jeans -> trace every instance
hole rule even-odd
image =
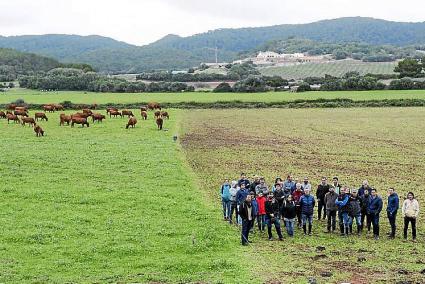
[[[338,222],[340,229],[340,233],[343,234],[344,232],[343,214],[339,209],[338,211]]]
[[[253,220],[243,219],[242,222],[242,228],[241,237],[242,245],[246,245],[249,241],[249,232],[252,225]]]
[[[275,228],[278,235],[279,239],[282,239],[283,237],[281,231],[280,221],[279,218],[272,218],[266,215],[266,216],[265,220],[267,225],[268,231],[268,237],[271,238],[272,238],[272,234],[271,230],[273,223],[275,226]]]
[[[371,214],[371,219],[373,228],[373,232],[374,236],[379,236],[379,214]]]
[[[259,231],[264,231],[266,223],[266,215],[258,215],[257,218],[258,227]]]
[[[288,235],[292,237],[294,234],[294,228],[295,222],[295,218],[293,219],[286,219],[285,217],[284,223],[285,221],[286,228]]]
[[[337,211],[335,210],[333,210],[327,209],[327,230],[330,231],[335,231],[336,227],[336,215]]]
[[[342,214],[343,224],[345,228],[349,227],[353,220],[352,220],[351,216],[349,216],[348,212],[343,212],[342,211],[341,216]]]
[[[232,223],[233,221],[232,222],[233,217],[233,213],[235,213],[235,219],[237,223],[238,217],[237,203],[235,202],[231,202],[231,207],[230,211],[229,222]]]
[[[395,237],[396,231],[396,220],[397,212],[395,212],[392,214],[389,212],[387,212],[387,216],[391,227],[391,231],[390,235],[391,237]]]
[[[404,220],[404,238],[407,239],[407,236],[409,223],[410,221],[412,228],[412,236],[414,241],[416,238],[416,218],[409,217],[405,217]]]
[[[228,219],[230,216],[231,205],[231,201],[229,200],[222,200],[223,213],[224,217],[224,218]]]
[[[326,217],[326,202],[325,204],[324,200],[318,199],[318,220],[320,220],[322,216],[322,210],[323,212],[323,219],[327,218]]]
[[[309,225],[312,225],[313,221],[313,214],[302,214],[302,222],[303,226],[307,224],[307,221]]]

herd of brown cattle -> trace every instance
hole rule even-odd
[[[19,124],[32,126],[35,132],[37,137],[44,136],[44,130],[35,122],[46,120],[44,121],[49,121],[46,112],[64,111],[64,107],[59,104],[47,104],[43,106],[44,112],[38,112],[34,114],[34,118],[29,117],[29,111],[27,107],[18,106],[14,104],[10,104],[6,113],[0,110],[0,119],[7,119],[8,123],[12,121]],[[82,109],[82,111],[74,114],[68,115],[61,113],[59,117],[60,121],[60,126],[71,125],[72,128],[76,124],[89,127],[88,119],[91,117],[93,122],[102,122],[106,117],[105,115],[93,112],[97,107],[96,103],[90,106],[90,108]],[[147,120],[148,116],[148,110],[154,111],[154,117],[158,130],[163,130],[163,122],[165,118],[169,119],[169,114],[165,111],[161,111],[160,103],[152,102],[145,107],[140,108],[142,120]],[[123,110],[119,111],[117,108],[111,107],[106,109],[106,112],[110,118],[115,117],[123,117],[127,116],[129,119],[125,129],[134,128],[138,121],[132,111],[128,110]]]

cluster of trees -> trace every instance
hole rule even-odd
[[[394,71],[398,73],[400,78],[409,77],[413,78],[424,77],[425,75],[425,57],[420,58],[422,59],[408,58],[407,58],[399,62]]]
[[[389,84],[389,89],[398,90],[404,90],[421,89],[425,89],[425,81],[413,81],[412,79],[406,78],[401,78],[403,79],[399,79],[391,81],[390,86]]]
[[[250,93],[255,92],[263,92],[271,90],[281,90],[283,87],[288,86],[289,82],[287,80],[283,79],[279,76],[273,76],[271,77],[263,76],[250,75],[245,78],[236,82],[233,88],[227,83],[222,83],[215,88],[213,92],[246,92]]]
[[[215,73],[182,73],[172,74],[171,72],[164,71],[160,72],[142,73],[136,76],[136,80],[140,80],[155,81],[160,82],[158,81],[179,82],[205,82],[216,81],[233,80],[237,80],[240,78],[237,76],[227,75]]]
[[[321,85],[320,90],[329,91],[335,91],[348,90],[346,91],[356,90],[360,91],[365,90],[380,90],[385,89],[386,85],[378,81],[378,79],[374,77],[360,76],[358,72],[349,72],[342,77],[344,78],[328,78],[325,83]]]
[[[140,82],[129,82],[123,79],[111,78],[97,74],[93,72],[85,72],[81,69],[63,68],[57,68],[45,73],[28,76],[22,76],[19,81],[21,87],[32,89],[55,90],[68,90],[81,91],[104,92],[171,92],[194,91],[194,88],[184,83],[172,82],[163,82],[147,84]]]

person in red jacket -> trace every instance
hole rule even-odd
[[[298,227],[302,227],[301,216],[301,208],[299,204],[299,201],[302,195],[304,194],[300,183],[296,184],[296,189],[293,193],[292,195],[293,197],[293,201],[295,202],[296,208],[296,212],[298,223]]]
[[[266,197],[262,194],[264,193],[259,193],[256,199],[257,200],[258,208],[258,213],[257,218],[258,228],[260,232],[263,232],[265,229],[265,222],[266,212],[265,207]]]

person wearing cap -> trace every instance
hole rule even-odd
[[[369,184],[368,180],[364,180],[362,183],[362,185],[358,190],[358,194],[359,196],[363,196],[365,193],[365,191],[368,191],[369,193],[369,197],[371,194],[372,189],[369,185]]]
[[[265,229],[266,222],[265,221],[266,214],[265,207],[265,203],[267,198],[264,196],[262,192],[260,193],[259,193],[256,199],[258,206],[257,222],[258,226],[258,230],[262,233]]]
[[[288,197],[283,203],[281,211],[281,215],[283,218],[287,232],[290,237],[293,237],[294,233],[294,227],[296,215],[296,206],[294,201],[292,195],[289,195]]]
[[[268,238],[269,240],[273,240],[272,233],[272,225],[274,224],[277,233],[279,238],[279,240],[283,240],[283,237],[281,231],[280,221],[278,215],[279,217],[279,207],[278,203],[275,198],[274,199],[273,193],[269,193],[268,198],[265,204],[266,214],[266,222],[268,230]]]
[[[349,193],[349,189],[348,187],[344,187],[341,191],[341,193],[335,202],[335,203],[338,207],[340,219],[340,229],[341,227],[341,220],[342,222],[342,227],[341,236],[347,236],[349,232],[349,226],[350,222],[349,217],[349,197],[350,199]]]
[[[334,176],[333,179],[333,184],[332,184],[335,190],[334,190],[337,195],[341,194],[340,193],[340,191],[342,187],[339,182],[339,178],[336,176]]]
[[[358,193],[357,189],[352,189],[352,190],[349,201],[349,221],[350,219],[349,226],[349,230],[351,235],[352,233],[352,225],[354,221],[355,221],[357,228],[357,235],[360,235],[361,231],[361,199],[358,195]]]
[[[318,220],[321,220],[322,214],[323,211],[323,219],[327,218],[326,217],[326,204],[324,200],[325,195],[329,192],[329,184],[327,183],[327,179],[326,177],[322,177],[321,182],[318,186],[317,188],[316,195],[318,202]]]
[[[335,202],[338,198],[338,194],[335,192],[335,188],[332,186],[330,186],[329,191],[325,196],[324,200],[326,205],[327,219],[327,231],[328,233],[333,232],[336,230],[336,222],[337,206]]]
[[[260,182],[255,188],[255,193],[257,194],[261,192],[265,195],[268,195],[268,191],[269,193],[268,187],[265,182],[265,178],[264,177],[260,177]]]
[[[245,173],[241,173],[241,174],[240,178],[238,182],[238,186],[241,187],[242,182],[243,183],[245,184],[245,188],[248,190],[250,187],[250,182],[247,178]]]
[[[241,204],[239,208],[239,213],[242,220],[241,241],[242,245],[248,245],[249,241],[249,235],[250,229],[255,218],[254,213],[254,212],[251,201],[251,195],[247,195],[246,198]]]
[[[378,196],[377,191],[376,189],[372,189],[371,192],[371,196],[369,197],[369,201],[368,212],[371,216],[373,231],[374,236],[375,240],[379,240],[379,216],[382,210],[383,206],[382,197]]]
[[[363,231],[365,223],[365,219],[366,221],[366,225],[368,233],[369,233],[371,229],[371,225],[372,219],[371,221],[371,216],[368,212],[369,200],[370,194],[369,196],[369,191],[365,190],[363,196],[358,195],[361,199],[361,231]]]
[[[238,219],[237,204],[236,196],[239,189],[237,186],[237,181],[232,181],[230,190],[230,200],[231,204],[230,209],[229,223],[232,224],[233,222],[232,217],[234,212],[235,214],[236,219],[235,217],[236,223]]]
[[[395,238],[396,230],[396,220],[397,214],[399,207],[399,198],[397,194],[394,189],[395,188],[389,188],[388,190],[387,211],[387,217],[389,221],[391,228],[391,232],[387,235],[389,235],[389,238],[393,239]]]
[[[229,182],[229,179],[225,179],[225,180],[220,189],[220,195],[222,202],[223,212],[224,220],[227,221],[228,221],[230,216],[231,198],[230,190],[231,186]]]
[[[302,196],[301,197],[299,202],[301,209],[302,224],[304,233],[304,235],[307,235],[307,222],[308,224],[308,235],[311,235],[313,219],[313,214],[315,205],[315,201],[314,197],[310,194],[310,189],[309,191],[308,189],[304,191],[304,195]]]
[[[404,220],[404,240],[407,240],[407,236],[409,223],[411,223],[412,229],[412,234],[413,242],[416,242],[416,222],[419,215],[419,204],[417,200],[416,200],[413,192],[409,192],[407,195],[407,199],[403,202],[402,209],[402,213]]]
[[[305,193],[302,191],[301,184],[297,184],[296,189],[293,193],[292,196],[295,203],[296,208],[296,212],[298,223],[298,227],[301,228],[302,226],[301,211],[301,207],[299,203],[301,196]]]
[[[302,188],[303,190],[308,189],[311,191],[311,183],[310,185],[308,177],[305,177],[303,182],[302,184]]]

